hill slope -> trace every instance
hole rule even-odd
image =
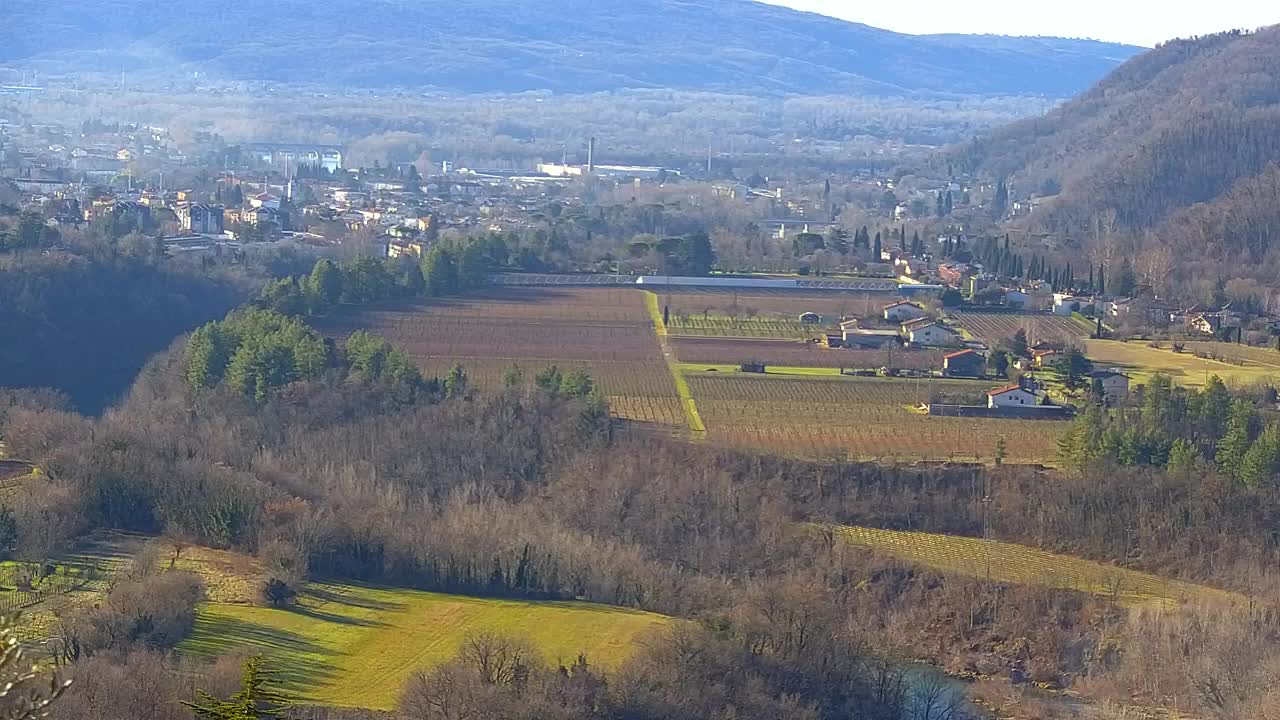
[[[1224,262],[1260,262],[1280,235],[1279,199],[1280,163],[1280,25],[1251,34],[1231,33],[1172,43],[1127,62],[1085,94],[1042,117],[1018,122],[961,151],[972,168],[991,178],[1009,178],[1015,196],[1060,194],[1036,220],[1039,229],[1071,236],[1110,226],[1136,232],[1155,228],[1167,247]]]
[[[656,87],[758,94],[787,93],[812,94],[925,92],[1066,97],[1085,88],[1140,48],[1089,41],[988,36],[910,36],[746,0],[478,0],[461,4],[439,0],[288,0],[252,4],[230,0],[194,0],[179,6],[118,0],[6,0],[6,24],[0,28],[0,64],[43,67],[48,70],[143,74],[200,72],[214,79],[393,87],[427,86],[462,92],[512,92],[547,89],[566,93]]]

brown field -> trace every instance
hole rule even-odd
[[[804,378],[690,373],[687,380],[712,441],[749,449],[763,448],[799,456],[864,460],[992,460],[996,439],[1004,436],[1009,462],[1048,462],[1054,457],[1057,439],[1068,423],[1047,421],[1027,422],[981,419],[931,417],[914,411],[909,407],[944,394],[950,399],[961,397],[971,402],[992,386],[986,382],[890,379]]]
[[[587,369],[619,418],[658,424],[672,424],[671,404],[680,407],[674,381],[665,363],[642,293],[630,289],[506,287],[454,298],[370,308],[321,321],[322,331],[341,338],[361,328],[383,337],[410,355],[426,375],[443,376],[455,362],[463,366],[474,387],[486,393],[500,388],[504,372],[513,365],[519,367],[527,381],[546,366],[555,365],[562,370]],[[682,423],[679,412],[673,418]]]
[[[937,369],[941,367],[944,351],[932,350],[894,350],[891,354],[884,351],[870,350],[831,349],[804,342],[729,338],[706,338],[672,337],[671,344],[681,362],[720,364],[737,364],[750,360],[760,360],[771,364],[795,367],[810,367],[866,369],[890,366],[901,369]]]
[[[967,311],[952,313],[955,323],[977,338],[993,344],[1004,338],[1011,337],[1020,329],[1026,331],[1029,343],[1046,342],[1069,344],[1078,343],[1089,337],[1089,333],[1084,327],[1068,317],[1042,313],[988,313]]]
[[[670,291],[655,289],[660,306],[669,306],[671,314],[725,314],[728,309],[739,315],[745,315],[752,311],[761,316],[795,319],[804,312],[815,312],[837,323],[842,316],[862,317],[880,314],[883,306],[901,300],[898,294],[818,292],[749,289],[739,292],[722,289],[695,290],[685,289]]]

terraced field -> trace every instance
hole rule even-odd
[[[570,663],[582,652],[593,665],[616,669],[649,633],[660,631],[671,622],[667,617],[614,607],[579,602],[542,602],[483,599],[424,592],[347,585],[313,584],[304,594],[298,607],[286,610],[247,605],[212,603],[202,609],[192,636],[178,647],[180,652],[198,656],[215,656],[245,648],[265,653],[272,658],[288,691],[309,702],[392,711],[406,680],[414,672],[452,658],[470,632],[483,631],[522,635],[531,641],[546,661]]]
[[[1066,589],[1110,597],[1128,605],[1195,603],[1247,603],[1248,599],[1241,595],[1201,585],[1183,582],[1069,556],[1060,555],[1021,545],[968,537],[845,526],[835,528],[837,533],[847,543],[873,549],[939,572],[988,579],[996,582]]]

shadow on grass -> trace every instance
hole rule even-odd
[[[222,656],[241,650],[260,653],[273,659],[280,684],[287,690],[296,692],[311,689],[326,682],[335,676],[335,661],[338,654],[297,633],[264,624],[222,616],[199,618],[192,637],[182,645],[181,650],[186,654],[210,657]]]
[[[372,610],[387,611],[395,611],[404,609],[405,605],[403,603],[380,600],[365,596],[360,596],[333,591],[322,586],[311,586],[302,591],[302,597],[320,602],[331,603]],[[353,584],[352,587],[375,589],[374,586],[359,585]]]
[[[356,618],[298,605],[283,609],[289,613],[316,620],[344,625],[375,628],[386,626],[386,623],[376,620]]]

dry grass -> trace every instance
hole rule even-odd
[[[1086,344],[1088,357],[1096,364],[1120,369],[1130,375],[1132,385],[1146,384],[1155,373],[1165,373],[1178,385],[1190,388],[1203,388],[1214,374],[1230,385],[1249,385],[1261,382],[1280,382],[1280,367],[1255,362],[1241,365],[1200,358],[1191,352],[1175,353],[1167,346],[1153,348],[1144,342],[1126,342],[1107,340],[1089,340]]]

